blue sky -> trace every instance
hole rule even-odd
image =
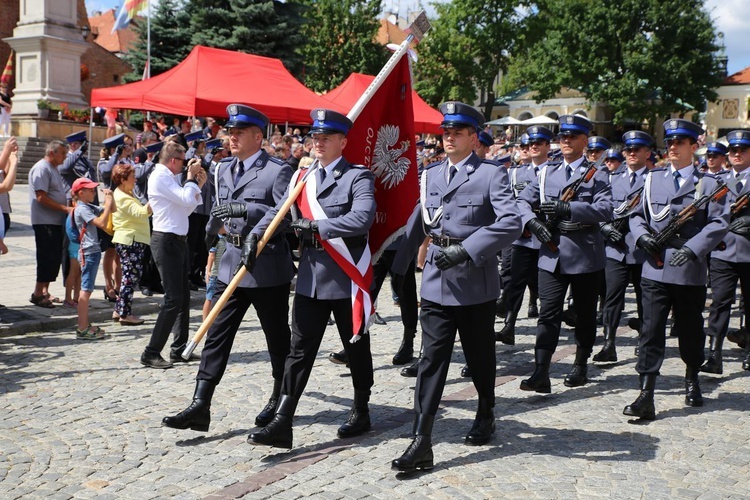
[[[748,0],[706,0],[706,6],[715,22],[718,30],[724,34],[724,42],[728,59],[728,69],[731,74],[750,66],[750,45],[747,41],[747,16]],[[97,10],[102,11],[121,6],[124,0],[86,0],[86,5],[89,13]],[[385,0],[383,4],[398,10],[403,16],[407,9],[416,9],[419,0]],[[158,0],[152,0],[152,5],[158,3]],[[431,0],[425,0],[425,5]]]

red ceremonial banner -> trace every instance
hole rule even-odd
[[[401,233],[419,198],[411,82],[408,56],[404,55],[390,74],[367,103],[350,130],[344,155],[350,162],[365,165],[375,174],[375,199],[377,204],[375,220],[369,234],[369,243],[374,264],[384,249]]]

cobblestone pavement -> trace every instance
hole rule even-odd
[[[336,430],[346,418],[353,396],[346,368],[327,362],[327,353],[340,348],[337,334],[329,327],[294,422],[294,448],[288,451],[249,445],[245,440],[270,392],[270,367],[257,317],[250,310],[237,337],[227,373],[215,392],[209,433],[161,428],[161,419],[186,407],[193,393],[196,363],[164,371],[142,368],[137,360],[154,324],[155,313],[140,327],[109,326],[110,340],[90,343],[77,341],[70,329],[24,333],[10,330],[0,336],[0,498],[283,498],[566,498],[747,498],[750,475],[750,441],[747,420],[750,398],[738,348],[725,344],[724,376],[700,375],[706,403],[701,409],[683,405],[683,366],[679,359],[675,339],[668,339],[668,357],[656,386],[657,420],[647,423],[634,422],[622,415],[622,408],[636,397],[638,380],[634,370],[634,331],[619,329],[618,364],[590,368],[590,384],[570,390],[561,383],[573,360],[574,346],[564,329],[552,369],[552,395],[541,395],[520,391],[518,382],[532,371],[534,322],[521,313],[516,346],[497,345],[497,433],[488,446],[470,447],[462,443],[474,416],[477,396],[469,380],[459,377],[463,356],[457,344],[434,434],[435,470],[410,476],[396,475],[389,464],[407,448],[411,429],[414,379],[405,378],[389,363],[401,339],[398,311],[385,292],[378,307],[388,325],[371,327],[376,382],[371,400],[372,432],[352,440],[337,439]],[[199,326],[199,311],[194,307],[192,332]],[[635,307],[629,294],[625,322]],[[6,289],[0,296],[10,306]],[[8,269],[0,267],[3,283]]]

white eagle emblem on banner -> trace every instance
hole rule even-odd
[[[379,130],[374,149],[373,157],[372,170],[375,176],[380,179],[385,188],[389,189],[402,182],[405,177],[410,166],[410,159],[401,156],[409,149],[410,141],[401,141],[400,148],[394,147],[398,141],[400,131],[398,126],[390,125],[383,125]]]

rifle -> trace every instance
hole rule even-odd
[[[640,187],[634,194],[626,206],[626,214],[616,218],[611,221],[611,225],[619,232],[622,233],[625,229],[630,215],[635,208],[640,204],[643,187]]]
[[[597,172],[599,163],[591,164],[583,175],[572,185],[567,188],[559,199],[560,201],[569,202],[575,197],[582,184],[590,181]],[[558,217],[552,216],[547,219],[546,224],[545,224],[550,231],[555,230],[558,222]],[[547,245],[553,252],[557,252],[559,250],[557,246],[553,241],[548,241]]]
[[[731,218],[734,219],[738,217],[740,212],[747,206],[750,201],[750,193],[745,193],[736,199],[734,203],[730,207]]]
[[[657,268],[662,268],[664,264],[660,256],[661,251],[673,237],[675,237],[681,227],[695,216],[699,210],[703,209],[710,201],[717,202],[729,192],[729,188],[726,184],[720,183],[717,187],[711,194],[702,196],[683,209],[671,219],[667,227],[653,236],[660,250],[658,253],[652,253],[651,255],[655,262]]]

